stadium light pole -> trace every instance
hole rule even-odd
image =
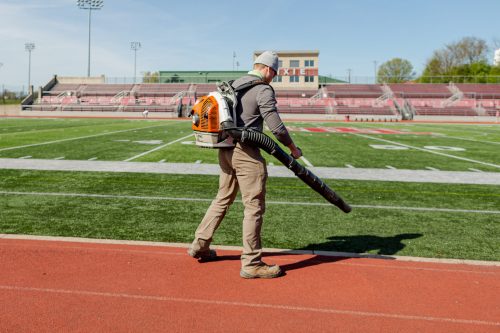
[[[100,10],[103,6],[103,0],[77,0],[77,4],[80,9],[88,10],[89,12],[89,24],[88,33],[89,31],[88,38],[88,64],[87,77],[90,77],[90,65],[91,43],[91,16],[92,10]]]
[[[377,81],[377,61],[375,61],[377,60],[373,61],[374,65],[374,82],[376,85]]]
[[[351,83],[351,75],[352,69],[348,68],[350,69],[347,69],[348,73],[348,83]]]
[[[131,50],[135,51],[134,52],[134,83],[136,83],[136,64],[137,52],[141,47],[141,43],[136,41],[132,42],[131,43]]]
[[[31,42],[27,42],[29,43],[25,43],[25,50],[29,53],[29,57],[28,76],[28,93],[29,95],[31,84],[31,53],[35,48],[35,44]]]

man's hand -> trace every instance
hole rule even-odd
[[[291,154],[294,159],[297,159],[301,157],[302,156],[302,152],[300,148],[298,147],[293,143],[288,146],[288,147],[290,150]]]

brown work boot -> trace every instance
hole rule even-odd
[[[190,248],[189,248],[187,252],[190,256],[194,258],[199,260],[201,262],[212,261],[217,259],[217,254],[215,250],[209,249],[205,251],[201,251],[197,252]]]
[[[245,279],[262,278],[275,278],[281,276],[282,272],[281,268],[277,265],[268,265],[264,263],[259,264],[259,265],[242,268],[240,271],[240,276]]]

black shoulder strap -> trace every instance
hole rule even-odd
[[[269,84],[262,80],[253,80],[255,81],[250,81],[239,86],[235,88],[233,88],[235,92],[245,91],[246,90],[252,87],[257,85],[264,84],[269,86],[272,88]],[[228,83],[232,86],[234,79],[233,81],[229,81]]]

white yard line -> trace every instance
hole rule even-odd
[[[472,168],[467,168],[470,170],[476,172],[483,172],[483,171],[478,169]]]
[[[354,169],[355,167],[349,164],[345,164],[345,166],[349,168]]]
[[[435,171],[439,171],[439,169],[432,167],[427,167],[429,166],[425,167],[426,169]]]
[[[22,156],[24,157],[20,157],[20,159],[29,159],[33,157],[31,156]]]
[[[500,145],[500,142],[486,141],[477,140],[466,138],[450,136],[445,136],[445,138],[448,138],[462,140],[476,142],[481,143],[496,144]]]
[[[374,137],[367,135],[359,134],[355,133],[351,133],[352,135],[359,136],[370,139],[389,143],[421,151],[438,155],[452,158],[465,161],[484,165],[491,166],[496,168],[500,168],[500,165],[496,165],[496,164],[479,161],[466,158],[448,154],[435,151],[423,148],[416,147],[393,141]]]
[[[55,160],[61,160],[66,158],[63,156],[59,157],[53,159]]]
[[[63,142],[89,138],[107,135],[126,132],[130,131],[146,129],[147,128],[166,126],[164,124],[162,125],[158,125],[140,128],[136,128],[124,130],[109,132],[92,135],[72,138],[70,138],[39,143],[13,147],[1,148],[0,151],[4,151],[9,150],[18,149],[37,146]]]
[[[206,202],[212,202],[213,198],[208,199],[202,198],[171,197],[155,196],[144,196],[122,195],[98,194],[76,193],[41,192],[30,192],[8,191],[0,191],[0,195],[23,195],[46,196],[75,197],[92,198],[115,199],[153,200],[177,201]],[[492,214],[500,214],[500,211],[496,210],[478,210],[456,209],[429,207],[417,207],[395,206],[373,205],[351,205],[353,208],[384,209],[417,211],[447,212],[454,213],[469,213]],[[288,205],[311,206],[333,206],[329,203],[303,202],[277,201],[266,201],[267,204],[276,205]],[[234,202],[242,203],[241,199]]]
[[[303,156],[302,155],[301,160],[309,167],[313,167],[313,165]]]
[[[158,150],[163,148],[167,146],[178,142],[194,135],[195,134],[189,134],[189,135],[167,143],[145,152],[132,157],[123,161],[127,162],[138,158],[146,155],[150,153]]]
[[[93,157],[89,159],[87,160],[89,161],[93,161],[99,159],[97,157]]]
[[[386,168],[394,170],[396,170],[398,169],[394,167],[389,165],[386,165]]]

